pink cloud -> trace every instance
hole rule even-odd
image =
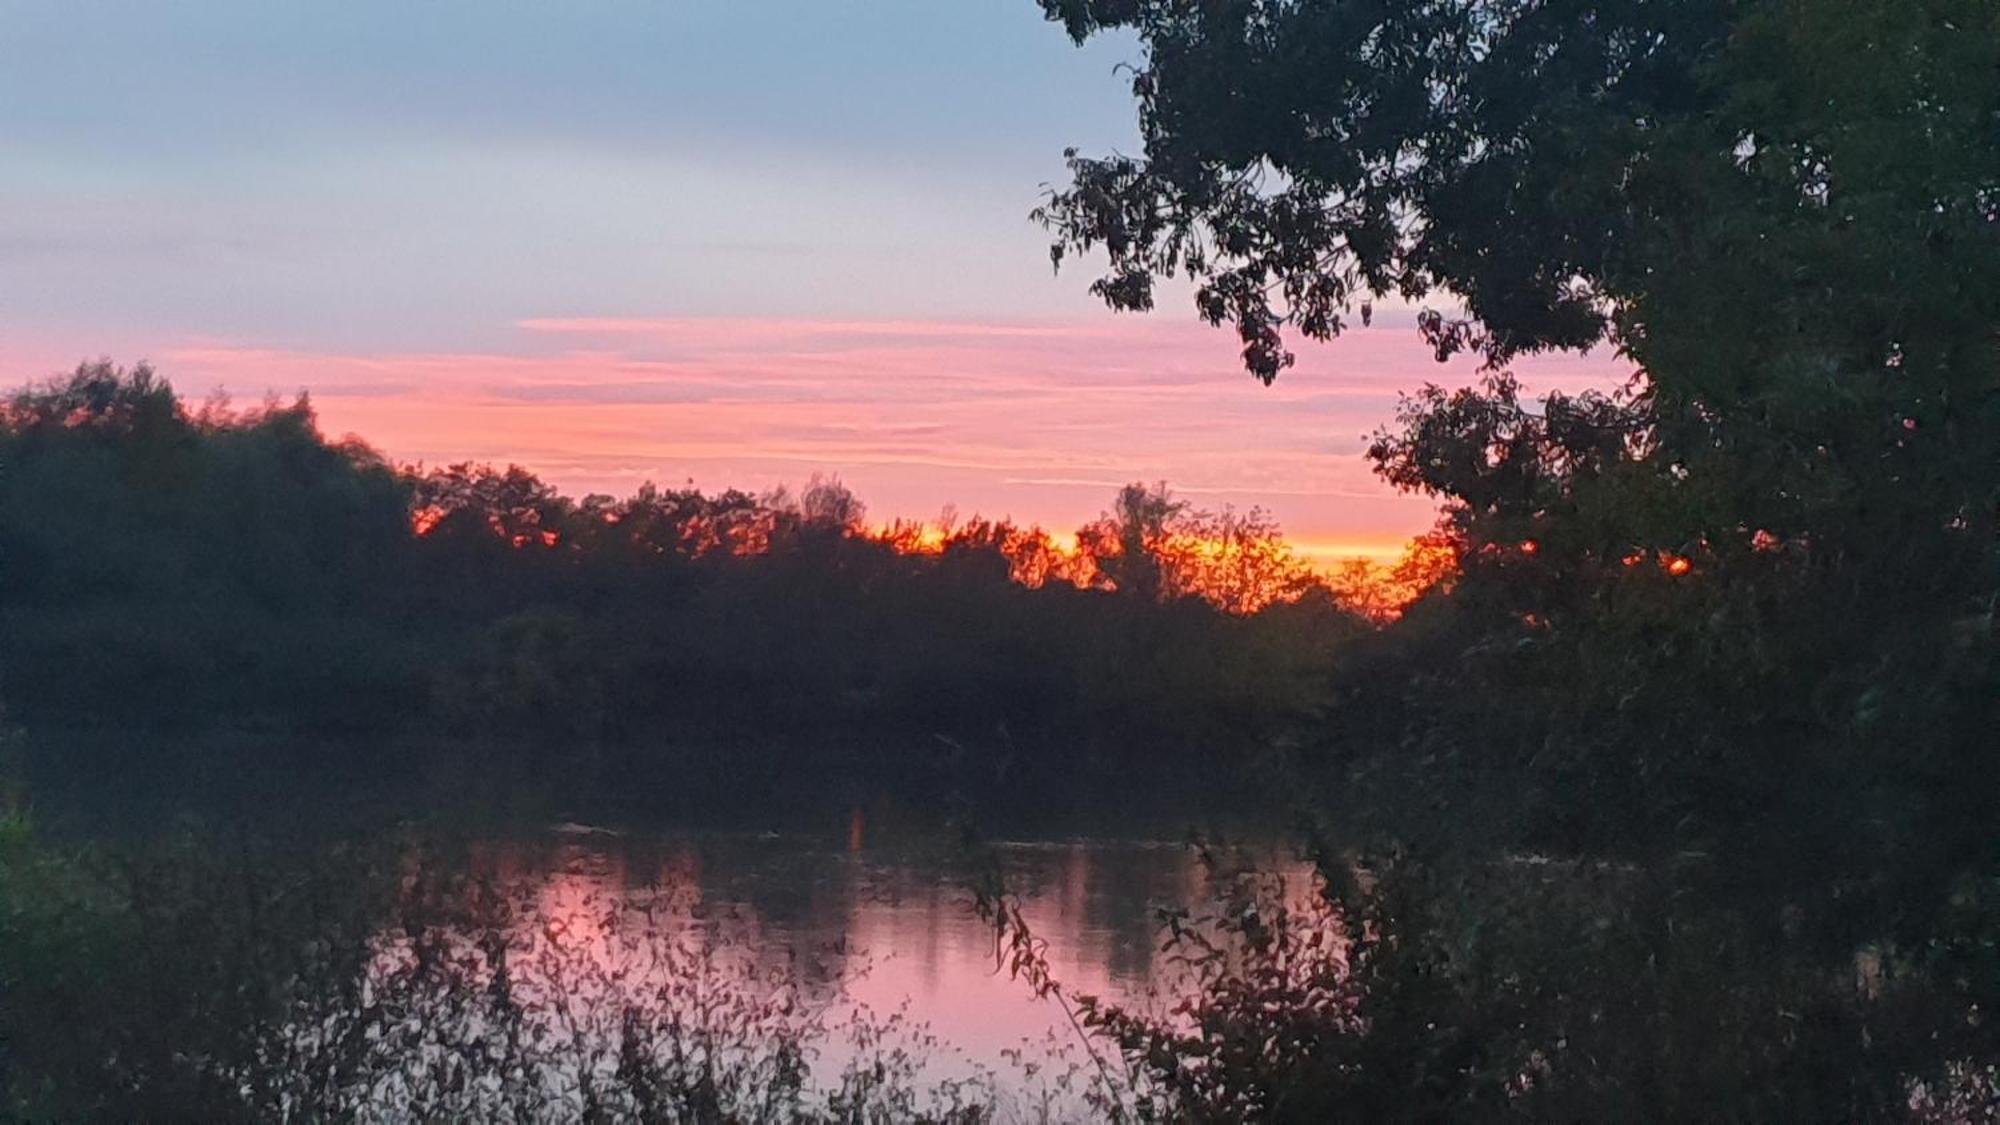
[[[579,317],[522,320],[518,346],[490,353],[329,353],[191,339],[152,353],[163,373],[196,397],[221,387],[245,396],[310,389],[327,431],[359,434],[398,460],[519,462],[571,491],[625,492],[644,481],[761,488],[820,472],[840,472],[883,518],[932,516],[944,505],[1069,528],[1097,514],[1119,482],[1163,479],[1200,504],[1263,504],[1316,553],[1380,553],[1431,524],[1431,503],[1395,494],[1374,479],[1361,455],[1365,434],[1391,419],[1397,394],[1430,381],[1458,385],[1477,375],[1469,362],[1440,367],[1406,326],[1356,330],[1329,345],[1301,349],[1299,365],[1267,388],[1242,372],[1233,335],[1166,314],[1138,317],[1105,315],[1070,321],[987,323]],[[1532,388],[1609,386],[1627,370],[1609,356],[1528,361],[1516,369]]]

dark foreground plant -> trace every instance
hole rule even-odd
[[[843,967],[762,954],[671,897],[613,902],[587,897],[552,910],[501,892],[429,846],[323,849],[304,857],[244,843],[229,849],[188,836],[139,850],[52,850],[15,814],[0,829],[0,1116],[33,1120],[443,1120],[737,1122],[985,1121],[992,1091],[982,1080],[929,1080],[922,1031],[900,1016],[839,1015],[832,1006]]]
[[[996,883],[983,886],[976,901],[994,927],[999,966],[1070,1012],[1092,1061],[1087,1102],[1105,1120],[1140,1122],[1463,1120],[1804,1120],[1991,1121],[2000,1109],[1991,1059],[1964,1055],[1964,1041],[1925,1030],[1953,1004],[1957,973],[1976,972],[1979,935],[1994,932],[1969,890],[1963,931],[1923,952],[1862,950],[1841,974],[1827,974],[1820,958],[1757,946],[1744,921],[1675,892],[1690,876],[1514,855],[1463,868],[1393,854],[1364,865],[1347,856],[1285,871],[1212,867],[1213,900],[1202,911],[1162,913],[1163,989],[1151,1002],[1117,1003],[1064,990],[1015,899]],[[1960,1007],[1957,1016],[1976,1033],[1985,1013]]]

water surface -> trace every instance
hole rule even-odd
[[[982,1076],[1006,1104],[1039,1099],[1054,1074],[1081,1069],[1090,1057],[1063,999],[1037,994],[1009,972],[995,928],[976,911],[968,872],[988,864],[1018,901],[1049,967],[1067,995],[1088,994],[1131,1005],[1157,1006],[1172,989],[1175,964],[1158,949],[1160,911],[1199,906],[1209,894],[1210,871],[1192,849],[1174,840],[1086,837],[998,840],[980,845],[977,864],[933,834],[871,841],[865,816],[856,811],[842,832],[762,832],[703,829],[615,832],[572,824],[484,848],[478,864],[510,890],[527,949],[560,951],[561,992],[594,998],[659,988],[665,974],[715,974],[769,996],[791,989],[826,1007],[831,1023],[895,1018],[909,1031],[903,1041],[923,1054],[925,1078]],[[703,931],[702,958],[659,959],[658,948],[691,927]],[[826,1047],[814,1068],[824,1074],[846,1062],[842,1046]]]

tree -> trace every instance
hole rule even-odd
[[[1093,561],[1095,570],[1112,589],[1144,601],[1159,601],[1169,596],[1161,556],[1173,523],[1187,510],[1186,502],[1175,500],[1163,482],[1150,488],[1140,481],[1122,487],[1111,511],[1078,531],[1078,549]]]
[[[1199,598],[1228,614],[1250,615],[1274,604],[1295,601],[1322,585],[1319,575],[1290,548],[1276,522],[1260,507],[1241,512],[1226,506],[1219,512],[1197,509],[1174,497],[1164,482],[1151,486],[1136,481],[1121,488],[1111,510],[1077,531],[1078,551],[1086,573],[1083,581],[1150,603]]]
[[[1133,75],[1145,155],[1070,158],[1071,180],[1037,212],[1054,235],[1053,257],[1103,249],[1111,268],[1092,288],[1115,309],[1150,309],[1156,278],[1183,274],[1195,281],[1200,315],[1239,330],[1249,371],[1268,383],[1291,362],[1284,333],[1331,339],[1384,298],[1431,303],[1417,322],[1440,358],[1471,349],[1494,369],[1527,352],[1612,345],[1644,374],[1627,406],[1633,425],[1651,427],[1659,467],[1692,477],[1708,497],[1710,534],[1811,536],[1829,551],[1904,570],[1920,558],[1954,573],[1982,569],[2000,495],[2000,133],[2000,9],[1982,0],[1455,0],[1395,5],[1332,0],[1042,0],[1078,39],[1113,27],[1136,30],[1147,53]]]
[[[412,469],[408,475],[413,495],[414,520],[420,532],[427,535],[460,533],[483,537],[489,535],[513,547],[555,546],[573,505],[531,472],[515,464],[502,471],[491,466],[465,462],[424,473]]]
[[[801,519],[807,524],[846,532],[861,529],[866,517],[866,505],[836,476],[829,477],[813,474],[800,495],[798,507]]]
[[[1200,316],[1238,330],[1248,370],[1267,383],[1292,362],[1287,336],[1330,339],[1389,299],[1421,304],[1416,326],[1440,358],[1471,351],[1489,368],[1481,387],[1417,392],[1369,451],[1385,480],[1443,503],[1442,537],[1462,567],[1447,596],[1420,601],[1349,674],[1316,765],[1358,818],[1379,804],[1392,834],[1504,853],[1531,850],[1640,875],[1650,890],[1612,907],[1644,973],[1612,971],[1577,1000],[1595,1012],[1649,1013],[1612,1048],[1776,1075],[1810,1055],[1823,1069],[1831,1116],[1888,1111],[1915,1070],[1994,1051],[1992,1031],[1963,1017],[2000,1001],[1993,961],[1994,814],[1982,802],[2000,700],[2000,127],[2000,6],[1981,0],[1042,0],[1076,38],[1127,28],[1145,47],[1133,76],[1144,154],[1070,158],[1070,180],[1040,208],[1056,262],[1101,249],[1110,265],[1093,290],[1115,309],[1149,310],[1160,277],[1191,278]],[[1506,364],[1539,350],[1613,347],[1640,372],[1625,393],[1524,399]],[[1653,1016],[1695,996],[1717,1000],[1790,978],[1819,1040],[1721,1022],[1725,1004],[1695,1003],[1680,1026]],[[1859,1005],[1825,990],[1871,949],[1901,966],[1894,1004]],[[1508,980],[1559,997],[1570,987],[1532,969]],[[1650,1072],[1604,1070],[1606,1086],[1635,1091]],[[1702,1116],[1763,1116],[1713,1101]]]
[[[1994,324],[1993,257],[2000,151],[1993,135],[2000,14],[1980,0],[1556,0],[1456,0],[1403,4],[1324,0],[1042,0],[1078,39],[1113,27],[1136,30],[1147,53],[1133,75],[1145,157],[1070,157],[1072,182],[1038,213],[1056,236],[1054,256],[1103,247],[1112,269],[1094,288],[1114,308],[1149,309],[1155,278],[1183,273],[1198,282],[1200,314],[1238,327],[1251,371],[1267,382],[1290,362],[1280,329],[1328,339],[1383,297],[1462,300],[1463,314],[1433,309],[1420,324],[1441,355],[1473,347],[1496,365],[1524,352],[1615,343],[1683,389],[1714,392],[1733,380],[1779,378],[1750,361],[1801,349],[1850,363],[1886,363],[1919,327],[1970,340]]]
[[[1701,650],[1788,649],[1865,714],[1892,698],[1905,722],[1928,728],[1956,707],[1904,680],[1884,652],[1910,653],[1912,668],[1963,653],[1947,680],[1979,683],[1993,647],[1992,609],[2000,588],[2000,172],[2000,8],[1980,0],[1456,0],[1391,5],[1341,0],[1043,0],[1075,37],[1129,28],[1146,48],[1134,77],[1144,156],[1071,157],[1071,181],[1041,208],[1057,257],[1102,248],[1111,270],[1094,288],[1113,308],[1148,309],[1159,276],[1191,276],[1201,316],[1239,329],[1249,370],[1268,382],[1289,362],[1283,332],[1328,339],[1383,297],[1436,302],[1417,322],[1440,357],[1470,348],[1497,372],[1478,390],[1420,392],[1370,452],[1390,484],[1439,498],[1463,565],[1486,576],[1461,592],[1499,611],[1495,626],[1558,614],[1612,626],[1614,588],[1661,567],[1735,588],[1742,612],[1714,619]],[[1611,345],[1641,371],[1626,394],[1525,401],[1501,367],[1523,353]],[[1819,729],[1841,707],[1822,697]]]

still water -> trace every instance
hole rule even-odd
[[[712,830],[613,832],[570,823],[483,849],[478,864],[510,895],[520,963],[543,965],[540,984],[522,990],[532,1004],[611,1000],[611,1008],[681,980],[678,1004],[699,1004],[697,976],[726,978],[726,990],[755,1004],[793,1001],[818,1009],[830,1027],[893,1026],[892,1042],[922,1057],[916,1073],[925,1081],[967,1079],[981,1083],[1004,1108],[1049,1107],[1054,1078],[1081,1070],[1089,1054],[1061,999],[1039,995],[1008,971],[994,927],[975,910],[967,857],[932,834],[872,840],[865,816],[857,810],[839,831],[779,833]],[[1003,877],[1064,991],[1152,1009],[1170,1001],[1176,973],[1158,942],[1160,911],[1201,907],[1214,876],[1192,849],[1170,839],[1071,838],[988,841],[977,863]],[[853,1050],[837,1033],[816,1050],[810,1064],[821,1081],[832,1081]]]
[[[550,1060],[531,1095],[557,1090],[550,1119],[564,1119],[582,1073],[608,1074],[620,1065],[620,1035],[632,1011],[717,1026],[751,1053],[794,1035],[816,1088],[831,1089],[872,1051],[906,1052],[918,1062],[900,1075],[923,1090],[962,1079],[1005,1120],[1080,1120],[1072,1077],[1095,1064],[1065,1005],[1013,977],[994,927],[974,909],[974,888],[994,873],[1016,903],[1062,992],[1158,1012],[1186,994],[1185,969],[1161,948],[1161,911],[1205,909],[1227,879],[1183,841],[1191,824],[1268,842],[1225,850],[1232,862],[1285,871],[1287,885],[1307,883],[1305,872],[1255,811],[1151,812],[1112,803],[1076,824],[1060,813],[995,831],[970,851],[935,811],[887,801],[752,811],[718,798],[701,825],[657,817],[605,826],[563,821],[538,800],[524,808],[406,799],[398,788],[374,793],[341,778],[306,786],[283,770],[217,769],[224,757],[196,746],[186,769],[164,770],[176,747],[146,743],[123,768],[75,768],[75,763],[102,762],[122,748],[64,747],[34,779],[38,813],[67,836],[147,849],[155,833],[175,834],[188,816],[201,837],[297,839],[273,855],[324,852],[323,841],[397,838],[391,822],[421,826],[406,864],[436,869],[449,898],[461,886],[503,906],[453,936],[454,984],[435,990],[405,971],[400,995],[389,992],[414,956],[404,920],[373,919],[376,992],[348,1011],[340,981],[293,1026],[309,1065],[328,1056],[334,1027],[382,1024],[383,1003],[401,1012],[366,1055],[372,1079],[359,1116],[391,1121],[446,1056],[483,1057],[515,1010],[558,1037],[472,1069],[490,1078],[523,1057]],[[513,1095],[496,1087],[489,1105],[506,1106]],[[486,1003],[500,983],[510,1008]]]

